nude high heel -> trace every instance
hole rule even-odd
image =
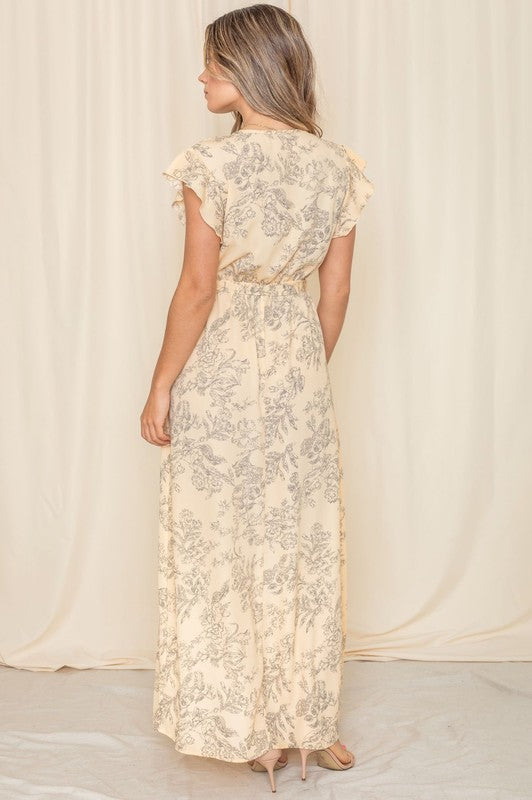
[[[321,767],[337,770],[345,770],[354,766],[355,760],[354,754],[351,761],[346,764],[342,763],[330,747],[323,749],[311,749],[299,748],[302,766],[301,779],[306,781],[306,763],[308,755],[314,752],[317,752],[317,764]],[[345,744],[340,745],[346,750]]]
[[[282,749],[274,749],[268,751],[261,756],[254,759],[257,762],[266,768],[269,776],[272,792],[276,792],[275,781],[273,773],[274,767],[279,758],[282,754]]]

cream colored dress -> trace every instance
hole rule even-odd
[[[280,131],[250,130],[202,140],[177,155],[163,174],[178,189],[173,204],[185,222],[182,181],[202,198],[200,213],[221,239],[217,296],[197,345],[172,386],[168,426],[172,444],[161,448],[158,597],[159,625],[153,703],[153,728],[171,738],[179,752],[239,763],[275,747],[324,748],[339,739],[338,719],[346,630],[346,557],[340,445],[320,322],[305,280],[323,261],[332,237],[345,235],[352,229],[374,188],[364,173],[365,161],[349,148],[292,128]]]

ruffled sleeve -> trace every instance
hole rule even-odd
[[[366,176],[363,171],[366,165],[366,161],[349,147],[344,146],[347,161],[346,178],[346,191],[334,227],[333,238],[346,235],[355,226],[362,211],[374,191],[374,187],[372,183]]]
[[[177,209],[179,219],[186,225],[186,218],[183,194],[183,184],[190,186],[201,200],[200,213],[203,218],[214,230],[221,240],[223,235],[223,224],[225,208],[225,194],[222,182],[217,178],[212,164],[207,163],[214,157],[204,155],[196,147],[192,146],[178,154],[162,174],[177,190],[171,206]]]

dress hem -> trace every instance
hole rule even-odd
[[[259,757],[267,750],[264,750],[260,753],[243,758],[236,759],[228,758],[223,758],[218,755],[210,754],[203,752],[199,752],[193,749],[187,749],[175,747],[175,751],[184,755],[191,755],[206,758],[212,758],[230,763],[247,763]],[[273,745],[266,749],[296,749],[304,745],[296,745],[283,743]],[[175,742],[172,734],[168,733],[161,727],[157,727],[153,730],[166,736]],[[338,736],[334,741],[327,745],[319,745],[315,747],[304,749],[320,750],[332,746],[339,738]]]

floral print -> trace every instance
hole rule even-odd
[[[216,300],[199,341],[173,385],[167,427],[172,442],[161,449],[158,593],[159,623],[153,703],[153,729],[170,737],[180,752],[242,763],[276,747],[324,748],[339,739],[338,721],[346,632],[346,556],[342,465],[338,431],[320,322],[305,279],[323,261],[332,237],[345,235],[356,222],[374,187],[362,172],[366,162],[348,148],[297,130],[279,131],[245,131],[201,141],[179,154],[164,173],[177,190],[173,203],[184,222],[182,185],[190,185],[201,199],[200,213],[221,239]]]

